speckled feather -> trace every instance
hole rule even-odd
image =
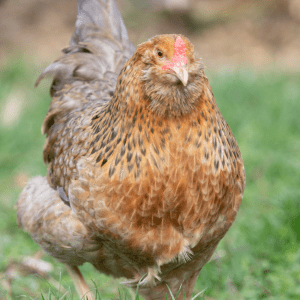
[[[177,77],[161,69],[162,63],[173,59],[176,35],[157,36],[140,45],[122,69],[116,64],[104,68],[107,61],[97,46],[101,37],[97,23],[92,26],[96,36],[89,35],[89,42],[80,40],[65,51],[66,55],[45,70],[41,77],[50,72],[54,72],[54,79],[51,91],[53,98],[42,128],[47,137],[44,149],[44,160],[48,165],[47,183],[43,177],[32,179],[22,193],[18,202],[18,221],[48,253],[65,263],[79,265],[86,261],[91,263],[100,271],[115,277],[127,277],[135,285],[144,274],[148,274],[139,292],[147,299],[163,299],[168,292],[166,282],[175,294],[182,283],[181,298],[184,291],[188,299],[192,294],[193,286],[203,265],[208,261],[214,250],[233,222],[241,202],[245,184],[245,176],[242,158],[234,136],[219,110],[200,61],[195,58],[193,46],[188,39],[182,36],[187,50],[188,83],[185,87]],[[120,62],[129,57],[131,45],[124,34],[117,42],[112,38],[109,44],[123,55]],[[85,64],[95,61],[101,66],[102,73],[97,73],[97,68],[90,71]],[[70,206],[61,201],[56,188],[63,189]],[[156,54],[158,50],[164,53],[163,62]],[[68,231],[59,229],[68,224]],[[64,234],[69,243],[64,245]],[[35,229],[35,223],[43,224]]]

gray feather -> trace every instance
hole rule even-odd
[[[105,29],[111,33],[114,38],[122,43],[127,43],[128,39],[127,31],[121,15],[119,10],[115,1],[107,0],[79,0],[77,6],[78,11],[76,25],[76,29],[74,34],[71,40],[70,45],[78,44],[78,41],[80,41],[80,35],[78,35],[78,29],[83,25],[88,24],[92,24],[96,25],[100,28]]]
[[[46,68],[37,80],[36,85],[46,76],[53,75],[53,82],[51,88],[51,97],[57,91],[63,88],[65,84],[69,84],[78,80],[84,81],[101,80],[106,77],[107,72],[113,73],[117,76],[125,63],[133,54],[135,49],[128,38],[127,31],[116,3],[114,0],[78,0],[78,12],[75,31],[71,39],[69,47],[63,49],[64,55]]]

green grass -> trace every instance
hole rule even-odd
[[[296,75],[277,73],[260,74],[247,70],[237,72],[214,74],[209,76],[212,87],[220,109],[233,131],[240,147],[245,165],[247,181],[244,199],[235,223],[217,248],[217,258],[204,267],[196,284],[195,293],[205,289],[203,299],[300,299],[300,183],[300,118],[300,77]],[[13,207],[21,190],[20,183],[24,178],[46,174],[46,168],[42,161],[42,151],[44,139],[40,132],[41,125],[50,103],[47,82],[37,89],[33,88],[34,81],[39,74],[30,70],[34,68],[19,61],[1,70],[0,77],[0,191],[0,297],[5,299],[7,294],[1,282],[6,269],[13,262],[18,262],[25,255],[32,255],[40,249],[16,224],[16,215]],[[59,293],[47,280],[35,275],[17,277],[12,283],[13,299],[61,299],[63,293]],[[91,288],[94,280],[99,292],[99,299],[132,299],[135,295],[113,279],[96,272],[91,265],[86,264],[81,268]],[[64,299],[77,299],[76,293],[70,278],[63,266],[49,255],[42,258],[54,265],[54,270],[49,274],[68,291]],[[15,109],[6,110],[16,112],[21,106],[20,113],[14,121],[6,120],[3,116],[8,100],[17,103]]]

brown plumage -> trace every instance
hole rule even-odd
[[[242,158],[234,136],[219,110],[199,59],[195,58],[193,46],[187,38],[179,35],[166,35],[156,36],[139,46],[133,55],[133,48],[129,41],[122,19],[118,19],[119,25],[108,21],[107,12],[114,18],[119,14],[114,2],[103,3],[95,0],[79,2],[78,11],[86,9],[85,4],[98,8],[89,10],[104,14],[98,18],[94,16],[78,14],[77,28],[65,55],[46,69],[39,80],[49,73],[55,73],[51,89],[52,101],[41,131],[48,136],[44,148],[44,160],[48,165],[47,179],[42,177],[33,178],[21,194],[17,204],[18,222],[45,251],[67,265],[81,296],[89,290],[76,267],[87,261],[101,272],[116,277],[125,277],[134,288],[143,275],[147,273],[139,290],[146,299],[165,299],[169,287],[175,295],[181,285],[180,300],[186,293],[186,300],[191,297],[194,285],[199,273],[233,222],[241,202],[245,184],[245,176]],[[175,42],[181,42],[185,51],[184,59],[178,70],[174,66],[176,53]]]

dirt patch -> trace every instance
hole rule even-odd
[[[165,33],[183,33],[193,42],[197,51],[207,68],[220,70],[241,67],[252,67],[256,69],[278,68],[290,71],[300,71],[300,4],[299,0],[269,0],[263,1],[243,0],[213,0],[191,1],[185,0],[180,10],[170,6],[170,1],[166,0],[164,2],[155,0],[142,1],[132,0],[120,0],[118,3],[128,29],[129,35],[132,41],[136,45],[154,35]],[[75,25],[76,15],[76,4],[74,0],[1,0],[0,5],[0,64],[5,64],[9,61],[21,56],[43,67],[60,55],[60,50],[68,44]]]

